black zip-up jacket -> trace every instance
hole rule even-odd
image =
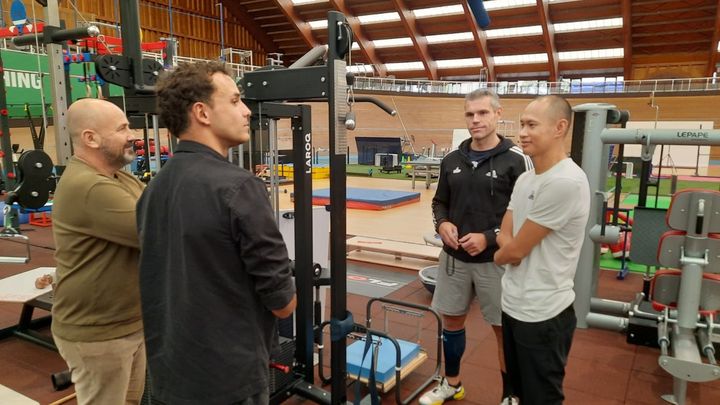
[[[180,140],[174,155],[151,182],[137,204],[137,224],[140,235],[140,290],[148,366],[151,371],[153,398],[174,405],[223,405],[241,402],[267,388],[270,383],[270,354],[278,339],[276,321],[272,311],[286,307],[295,292],[286,246],[274,220],[264,184],[251,173],[228,162],[226,158],[204,144]]]
[[[483,233],[487,240],[487,248],[477,256],[470,256],[462,247],[455,251],[447,246],[442,247],[449,255],[464,262],[491,262],[497,249],[496,236],[509,203],[513,188],[518,177],[532,166],[530,158],[522,153],[521,148],[499,134],[500,142],[475,168],[468,155],[471,139],[463,140],[458,149],[445,156],[441,163],[438,185],[432,203],[433,219],[436,231],[441,223],[448,221],[454,224],[458,229],[459,238],[469,233]]]

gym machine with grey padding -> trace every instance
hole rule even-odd
[[[572,157],[580,163],[588,178],[593,196],[587,231],[575,279],[575,307],[579,327],[595,327],[626,332],[628,342],[661,348],[658,365],[673,376],[673,393],[661,397],[669,403],[684,405],[688,382],[704,382],[720,378],[720,372],[715,357],[720,330],[715,321],[720,304],[720,192],[704,190],[684,190],[674,194],[669,211],[640,208],[634,225],[635,234],[643,234],[642,252],[635,252],[636,242],[631,249],[631,258],[668,269],[658,270],[630,303],[596,298],[599,267],[600,243],[615,243],[619,236],[619,228],[604,223],[607,204],[606,184],[610,144],[636,144],[642,147],[641,157],[650,162],[656,145],[720,145],[720,131],[689,129],[631,129],[605,127],[627,121],[630,115],[609,104],[594,103],[575,106]],[[649,224],[642,226],[648,231],[635,229],[640,219]]]
[[[684,405],[687,391],[687,382],[707,382],[720,379],[720,368],[716,361],[712,336],[720,332],[720,326],[714,323],[720,309],[720,192],[714,191],[689,189],[678,192],[673,196],[666,220],[669,230],[662,235],[657,252],[658,260],[662,266],[670,268],[656,272],[650,291],[650,299],[655,310],[662,314],[658,319],[658,341],[661,351],[658,364],[673,377],[673,393],[661,397],[666,401],[673,404]],[[703,357],[708,361],[703,363]]]

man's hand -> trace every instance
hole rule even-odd
[[[459,241],[460,245],[466,252],[472,256],[476,256],[483,252],[487,247],[487,239],[483,233],[469,233],[460,238]]]
[[[441,237],[442,240],[445,245],[455,250],[459,249],[458,233],[457,228],[452,222],[447,221],[440,224],[438,228],[438,233]]]

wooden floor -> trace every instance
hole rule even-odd
[[[659,367],[657,350],[627,344],[623,334],[593,329],[576,330],[565,381],[566,403],[571,405],[602,404],[621,404],[656,405],[665,404],[658,397],[672,390],[672,379]],[[0,384],[42,404],[48,404],[71,393],[71,389],[60,392],[53,392],[49,374],[65,369],[65,364],[57,353],[25,341],[11,337],[0,341]],[[500,402],[501,388],[495,341],[490,326],[483,321],[478,307],[474,304],[469,315],[467,327],[467,347],[462,366],[462,378],[467,391],[466,403],[496,405]],[[348,234],[423,244],[422,234],[432,230],[430,203],[434,190],[434,184],[429,191],[421,187],[415,190],[421,193],[421,202],[384,211],[348,211]],[[32,262],[27,265],[0,265],[0,279],[40,266],[54,266],[52,237],[49,228],[38,228],[26,225],[22,228],[32,241]],[[629,301],[641,287],[642,282],[639,276],[632,274],[623,281],[617,280],[613,272],[602,271],[599,281],[599,297]],[[688,404],[701,405],[720,405],[720,381],[702,384],[689,384]],[[429,305],[431,296],[417,280],[390,294],[390,298]],[[410,182],[403,181],[348,178],[348,185],[411,191]],[[413,339],[417,332],[415,321],[389,314],[390,333],[400,338]],[[402,392],[406,393],[431,374],[436,357],[433,351],[429,350],[430,359],[402,383]],[[16,324],[22,307],[19,304],[0,303],[0,329]],[[361,295],[347,294],[348,308],[358,321],[365,319],[365,305],[368,298]],[[421,344],[425,347],[434,345],[435,329],[429,317],[421,322]],[[0,240],[0,256],[18,254],[18,246]],[[393,391],[385,395],[383,403],[394,403]],[[382,325],[383,314],[375,314],[374,325]],[[377,267],[389,271],[409,271],[386,267]],[[280,206],[289,206],[289,195],[282,194],[288,199]],[[317,181],[316,188],[328,187]],[[292,398],[289,403],[300,402]],[[0,396],[0,404],[6,403]]]

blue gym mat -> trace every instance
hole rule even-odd
[[[347,188],[346,195],[347,200],[376,205],[394,205],[415,199],[419,199],[421,193],[417,192],[411,192],[391,190],[358,188]],[[329,198],[329,188],[313,190],[313,198]]]
[[[390,340],[373,336],[373,342],[381,341],[376,366],[376,381],[381,382],[385,382],[394,376],[395,372],[396,358],[396,351],[395,347]],[[365,345],[365,341],[357,341],[347,347],[347,373],[357,376],[360,375],[361,378],[368,378],[371,361],[375,343],[368,351],[361,366]],[[410,361],[414,359],[418,356],[420,348],[418,344],[398,339],[401,355],[401,366],[405,366]]]

